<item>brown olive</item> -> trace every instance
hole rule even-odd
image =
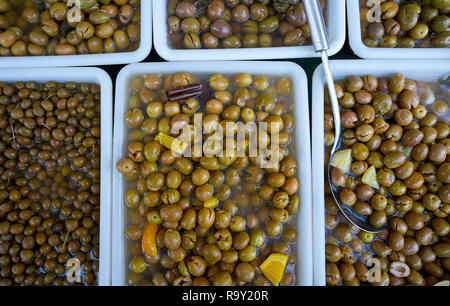
[[[340,265],[339,270],[340,268],[340,274],[344,282],[345,281],[350,281],[355,277],[356,273],[355,269],[352,265],[343,263],[345,264]]]
[[[355,203],[357,199],[356,194],[351,190],[347,188],[343,188],[340,192],[339,197],[341,202],[345,205],[349,206],[353,206]]]
[[[337,262],[340,260],[342,256],[340,248],[338,246],[331,244],[327,244],[325,248],[326,256],[327,261],[333,262]]]
[[[344,242],[350,242],[350,241],[352,237],[351,232],[347,226],[343,224],[339,224],[334,230],[334,235],[339,241]]]
[[[201,276],[205,273],[206,269],[206,265],[205,262],[201,256],[195,256],[197,255],[190,257],[189,256],[187,263],[187,267],[190,274],[197,277]]]
[[[336,264],[327,262],[326,265],[326,281],[327,285],[329,285],[333,286],[338,284],[341,278],[339,270]]]

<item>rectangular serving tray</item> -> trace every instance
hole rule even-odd
[[[312,99],[312,152],[314,152],[312,163],[313,203],[313,246],[314,268],[314,285],[324,286],[326,284],[325,273],[325,231],[324,188],[324,120],[324,90],[326,83],[323,67],[321,64],[316,70],[313,76]],[[440,78],[450,74],[450,61],[439,60],[435,61],[425,60],[421,61],[405,60],[333,60],[330,63],[334,80],[341,80],[353,75],[362,76],[369,74],[378,77],[388,77],[395,73],[403,73],[405,77],[420,81],[436,81]]]
[[[300,182],[300,208],[297,215],[298,242],[296,272],[298,285],[312,285],[312,251],[311,220],[312,216],[311,195],[311,155],[307,77],[302,68],[294,63],[285,62],[174,62],[172,63],[146,63],[129,65],[122,69],[117,78],[116,87],[114,134],[114,143],[113,164],[124,157],[127,150],[127,137],[128,129],[123,118],[128,108],[129,82],[135,76],[141,76],[147,74],[165,74],[186,71],[190,73],[209,74],[218,73],[231,74],[245,72],[252,74],[259,74],[290,77],[294,85],[295,107],[294,115],[296,126],[295,134],[296,140],[297,159],[299,163],[297,176]],[[114,165],[113,172],[113,198],[112,241],[112,285],[124,285],[126,281],[126,272],[128,268],[125,257],[126,251],[125,245],[126,205],[124,201],[125,187],[125,181]]]
[[[153,0],[153,17],[154,37],[155,47],[159,55],[167,61],[190,61],[235,60],[268,59],[301,58],[320,57],[320,54],[315,52],[313,46],[283,47],[255,48],[223,49],[203,49],[191,50],[183,49],[177,50],[170,47],[168,42],[167,19],[167,0]],[[328,29],[330,49],[329,50],[329,55],[334,55],[343,47],[346,35],[346,22],[345,1],[341,0],[328,0]]]
[[[450,48],[372,48],[368,47],[362,42],[361,33],[360,11],[359,4],[359,0],[347,0],[347,8],[349,40],[351,48],[355,54],[362,58],[369,59],[450,59]]]
[[[100,197],[100,242],[99,275],[98,284],[102,286],[110,285],[111,277],[111,189],[112,131],[112,82],[110,77],[103,69],[95,68],[23,68],[0,69],[0,81],[8,83],[18,82],[33,81],[40,83],[44,83],[50,81],[61,82],[92,83],[99,84],[101,88],[101,158]]]
[[[71,66],[94,66],[105,65],[126,64],[139,62],[143,60],[149,55],[152,48],[152,0],[141,0],[141,39],[139,48],[137,50],[130,52],[124,52],[93,54],[79,55],[67,55],[35,56],[25,56],[17,57],[13,56],[7,57],[0,57],[0,68],[31,67],[48,67]]]

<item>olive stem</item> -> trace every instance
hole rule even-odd
[[[70,231],[67,231],[66,237],[65,237],[61,251],[62,252],[64,252],[65,247],[67,240],[68,237],[70,233]]]
[[[52,130],[49,126],[44,123],[42,123],[40,124],[49,130],[52,131]]]
[[[10,125],[12,133],[12,137],[9,139],[12,140],[15,145],[16,143],[16,138],[14,128],[11,122],[10,121]]]

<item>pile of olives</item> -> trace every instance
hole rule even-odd
[[[306,44],[311,44],[310,33],[302,0],[220,0],[204,1],[182,0],[168,0],[167,8],[168,14],[168,36],[172,47],[176,49],[194,49],[205,48],[209,49],[226,48],[246,48],[292,46],[300,46]],[[323,11],[326,12],[326,0],[320,0]]]
[[[140,0],[80,0],[81,5],[79,14],[70,12],[73,7],[67,7],[67,1],[55,0],[36,1],[32,0],[0,0],[0,56],[30,56],[87,54],[125,52],[137,50],[140,43]]]
[[[130,130],[128,136],[128,156],[118,161],[117,168],[129,182],[124,201],[128,211],[128,225],[125,233],[129,258],[129,269],[127,279],[128,285],[270,285],[269,280],[262,274],[259,266],[272,253],[282,253],[288,255],[287,265],[281,281],[282,286],[295,284],[296,241],[297,235],[295,215],[301,202],[298,193],[297,162],[290,152],[296,143],[291,137],[295,127],[292,115],[293,101],[293,85],[290,79],[282,77],[271,79],[265,76],[242,73],[228,76],[220,74],[206,75],[194,75],[184,72],[164,76],[151,74],[133,79],[130,84],[129,110],[124,118]],[[275,122],[279,133],[279,152],[272,167],[265,167],[266,161],[247,153],[243,156],[236,156],[236,136],[238,123]],[[224,127],[224,139],[228,139],[226,156],[195,155],[193,145],[190,154],[177,154],[156,140],[156,135],[180,136],[179,128],[193,126],[194,116],[200,116],[203,143],[216,136],[218,127]],[[205,81],[214,92],[209,99],[192,97],[174,102],[168,102],[167,90],[178,88]],[[148,224],[158,225],[154,243],[157,251],[153,257],[142,251],[144,230]],[[256,140],[260,148],[275,146],[271,138],[274,133],[261,131]]]
[[[347,222],[341,214],[328,188],[325,198],[326,222],[328,239],[326,246],[326,269],[328,285],[358,285],[362,284],[381,285],[433,285],[441,281],[450,279],[450,191],[450,137],[450,128],[447,122],[438,118],[448,118],[448,101],[437,100],[427,107],[421,104],[425,97],[425,84],[406,78],[400,73],[388,78],[378,78],[368,75],[362,77],[352,76],[336,85],[337,93],[341,107],[343,131],[342,141],[344,146],[351,149],[352,161],[349,173],[343,173],[339,168],[331,173],[332,183],[341,187],[340,200],[361,215],[367,216],[373,226],[388,225],[376,234],[368,233]],[[330,105],[328,100],[325,109],[325,144],[328,148],[332,145],[334,124]],[[372,165],[376,170],[376,178],[380,188],[368,186],[362,182],[362,174]],[[373,257],[381,262],[381,279],[369,281],[369,270],[373,265],[367,263]],[[449,93],[442,95],[448,99]]]
[[[53,82],[38,84],[34,82],[20,82],[9,84],[0,82],[0,286],[19,285],[69,285],[78,284],[93,285],[97,284],[99,265],[100,181],[100,87],[95,84],[78,84],[71,82],[60,84]],[[81,268],[81,283],[71,283],[66,277],[70,258],[78,260]]]
[[[380,22],[368,22],[367,17],[369,9],[367,6],[367,0],[360,1],[361,9],[360,13],[361,19],[361,31],[364,44],[369,47],[397,48],[446,48],[450,46],[450,16],[450,0],[429,0],[413,1],[397,0],[393,1],[389,0],[381,0],[381,18]]]

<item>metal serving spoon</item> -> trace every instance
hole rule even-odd
[[[335,136],[333,145],[330,154],[331,158],[335,154],[341,141],[341,127],[340,108],[335,89],[334,81],[332,76],[328,58],[328,53],[329,47],[327,33],[323,16],[319,1],[317,0],[303,0],[304,5],[308,21],[313,44],[315,51],[321,53],[322,60],[328,86],[331,102],[333,114],[335,131]],[[359,228],[367,232],[376,233],[381,231],[387,226],[387,222],[384,227],[375,227],[369,224],[366,218],[357,214],[352,208],[342,204],[340,201],[337,188],[331,181],[331,167],[329,163],[328,168],[328,179],[333,197],[339,208],[345,217],[351,222]]]

